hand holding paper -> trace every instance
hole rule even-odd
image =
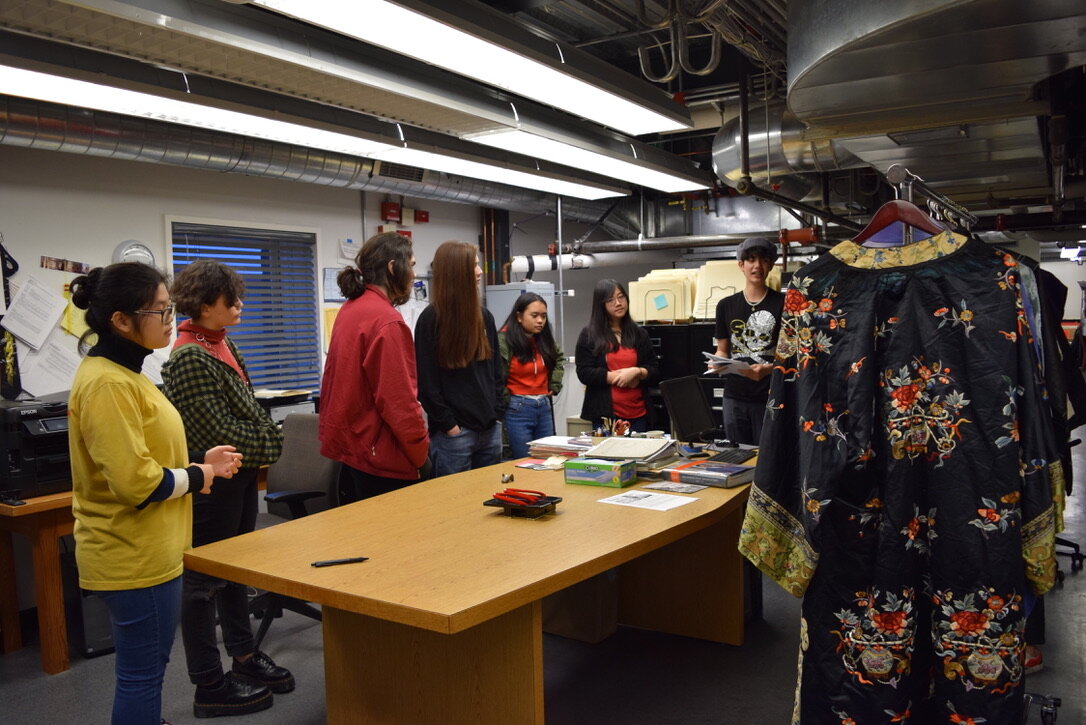
[[[750,364],[742,361],[724,357],[708,352],[703,352],[703,355],[706,359],[708,368],[707,372],[711,372],[719,375],[728,374],[742,374],[746,371],[751,369]]]

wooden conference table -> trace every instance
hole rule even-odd
[[[543,722],[542,598],[614,567],[619,567],[620,623],[736,645],[743,641],[742,567],[736,546],[748,488],[706,489],[692,496],[698,500],[667,512],[596,503],[620,489],[564,484],[562,471],[530,471],[505,463],[420,483],[401,490],[191,550],[184,555],[187,568],[322,604],[328,723]],[[515,472],[515,486],[563,497],[556,514],[533,520],[509,517],[481,503],[506,486],[500,483],[501,472]],[[310,562],[354,556],[371,557],[365,562],[315,569]]]
[[[51,675],[69,669],[69,656],[58,542],[61,536],[72,533],[74,524],[71,491],[27,499],[27,504],[19,506],[0,504],[0,628],[2,632],[2,652],[7,653],[22,647],[20,631],[12,532],[27,536],[31,544],[36,603],[38,616],[42,670]]]

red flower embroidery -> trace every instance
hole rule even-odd
[[[951,617],[951,629],[965,636],[977,636],[986,631],[988,624],[988,617],[980,612],[963,611],[954,613]]]
[[[818,306],[821,311],[826,312],[833,310],[833,303],[832,299],[828,298],[822,298],[819,303]]]
[[[906,527],[907,535],[910,540],[915,540],[920,530],[920,523],[919,519],[915,517],[909,521]]]
[[[874,625],[879,632],[899,637],[904,633],[907,620],[906,613],[902,611],[882,612],[877,612],[871,611],[869,615]]]
[[[983,509],[977,509],[978,515],[993,523],[997,523],[1001,518],[1000,514],[996,510],[985,508]]]
[[[808,306],[808,299],[798,290],[793,288],[787,290],[784,305],[785,310],[791,313],[799,313],[805,311]]]
[[[949,310],[947,307],[943,307],[936,310],[932,315],[937,317],[945,315]]]
[[[997,595],[993,595],[987,599],[986,603],[988,608],[995,612],[1002,610],[1005,605],[1003,598]]]
[[[1008,267],[1016,267],[1018,264],[1011,254],[1003,254],[1003,264]]]
[[[908,384],[897,388],[891,392],[891,397],[895,400],[894,404],[899,410],[904,411],[910,407],[916,400],[918,395],[919,386],[912,384]]]

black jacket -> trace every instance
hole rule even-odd
[[[578,378],[586,387],[581,416],[586,421],[592,421],[604,417],[613,417],[611,397],[611,386],[606,382],[607,373],[606,352],[595,354],[587,327],[580,332],[575,351],[575,364]],[[645,368],[649,374],[642,382],[642,393],[647,398],[647,387],[656,382],[658,374],[658,360],[647,332],[642,327],[637,326],[637,336],[634,347],[637,353],[637,366]]]
[[[506,381],[501,379],[499,349],[494,320],[490,312],[483,307],[484,324],[493,355],[487,360],[473,362],[464,368],[448,369],[440,367],[437,360],[437,323],[436,314],[432,306],[428,306],[419,316],[415,329],[415,343],[419,399],[427,415],[429,431],[447,431],[457,425],[477,432],[487,430],[502,416],[500,393]]]

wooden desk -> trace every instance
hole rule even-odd
[[[31,541],[35,591],[41,647],[42,670],[51,675],[69,669],[69,657],[58,544],[59,537],[73,532],[72,497],[70,491],[28,499],[26,505],[16,506],[0,504],[0,628],[2,632],[2,651],[6,653],[22,647],[19,623],[19,613],[14,560],[12,533],[21,533]]]
[[[620,567],[620,622],[730,644],[743,643],[742,573],[736,545],[748,488],[704,490],[695,502],[664,513],[595,503],[619,490],[564,484],[561,472],[528,471],[508,463],[443,478],[191,550],[184,555],[187,568],[322,604],[328,723],[369,722],[543,722],[543,690],[541,598],[614,567]],[[513,519],[480,504],[500,488],[499,473],[515,471],[517,485],[564,497],[556,514],[535,520]],[[312,561],[362,555],[371,559],[363,563],[314,569]]]

